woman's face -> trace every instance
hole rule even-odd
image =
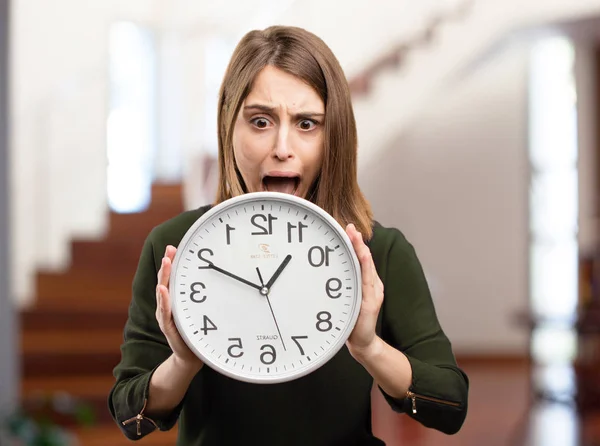
[[[235,123],[233,138],[234,156],[248,192],[269,191],[283,192],[306,198],[321,168],[323,153],[323,128],[325,113],[324,104],[317,92],[301,80],[274,67],[268,65],[257,76],[250,92],[241,107]]]

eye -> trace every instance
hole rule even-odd
[[[299,122],[299,128],[302,130],[307,131],[311,130],[316,127],[317,123],[315,121],[308,119],[304,119]]]
[[[263,117],[258,117],[251,120],[250,123],[259,129],[264,129],[268,127],[270,123],[269,120]]]

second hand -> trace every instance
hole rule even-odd
[[[266,298],[277,329],[280,338],[285,352],[286,351],[287,351],[284,341],[275,316],[270,301],[268,293],[268,289],[265,295],[264,293],[264,295]],[[256,267],[256,268],[259,278],[261,284],[264,288],[264,282],[261,275],[260,271],[258,267]]]

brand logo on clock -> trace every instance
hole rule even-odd
[[[279,254],[275,254],[271,253],[269,244],[266,244],[262,243],[264,244],[259,244],[258,247],[261,252],[262,253],[256,254],[252,254],[251,253],[250,258],[255,259],[277,259]]]

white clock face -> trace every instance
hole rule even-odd
[[[179,245],[170,277],[170,292],[175,322],[185,342],[206,364],[230,377],[248,382],[273,383],[288,381],[312,372],[332,358],[344,344],[356,322],[360,310],[361,296],[360,267],[351,243],[344,230],[331,216],[310,202],[293,196],[274,192],[258,192],[236,197],[218,205],[202,216],[188,231]]]

